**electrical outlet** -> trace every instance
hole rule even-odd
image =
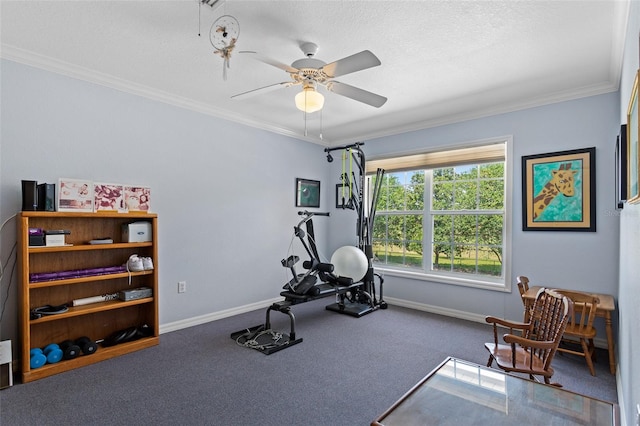
[[[186,291],[186,285],[187,285],[186,281],[179,281],[178,284],[178,293],[185,293]]]

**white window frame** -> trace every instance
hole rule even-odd
[[[392,266],[374,263],[375,271],[386,275],[419,280],[444,284],[480,288],[504,292],[511,292],[512,234],[513,208],[512,202],[513,186],[513,136],[505,136],[434,148],[427,151],[423,150],[398,154],[391,156],[373,158],[369,161],[381,160],[409,155],[429,153],[435,153],[499,143],[504,143],[505,149],[505,170],[504,174],[505,184],[503,241],[503,277],[477,276],[470,276],[466,274],[457,274],[449,272],[432,271],[424,265],[422,271],[412,269],[396,268]],[[426,200],[423,212],[423,229],[430,229],[431,214],[430,207],[431,203]],[[431,181],[430,177],[425,179],[425,185]],[[369,184],[371,175],[367,177],[367,184]],[[426,236],[423,241],[427,240]]]

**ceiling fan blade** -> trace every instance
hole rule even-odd
[[[385,104],[388,98],[347,84],[346,84],[335,81],[331,81],[326,84],[327,89],[332,92],[355,100],[372,106],[378,108]]]
[[[336,61],[323,66],[321,70],[330,78],[338,77],[344,75],[362,70],[381,65],[380,61],[373,53],[368,50],[363,51]]]
[[[249,54],[253,58],[262,62],[273,66],[283,70],[289,73],[298,73],[299,70],[288,65],[272,59],[264,56],[256,52],[252,51],[239,51],[239,53],[244,54]]]
[[[239,100],[245,99],[256,95],[273,91],[280,88],[284,88],[299,84],[295,82],[291,81],[292,82],[283,82],[270,85],[255,89],[245,92],[231,96],[232,99]]]

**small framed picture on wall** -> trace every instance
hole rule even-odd
[[[296,207],[320,207],[320,181],[298,178],[296,179],[295,202]]]

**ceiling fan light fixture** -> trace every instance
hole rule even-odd
[[[312,87],[304,87],[302,91],[298,93],[295,97],[295,103],[297,108],[302,111],[306,113],[312,113],[318,111],[322,109],[324,104],[324,96],[318,92]]]

